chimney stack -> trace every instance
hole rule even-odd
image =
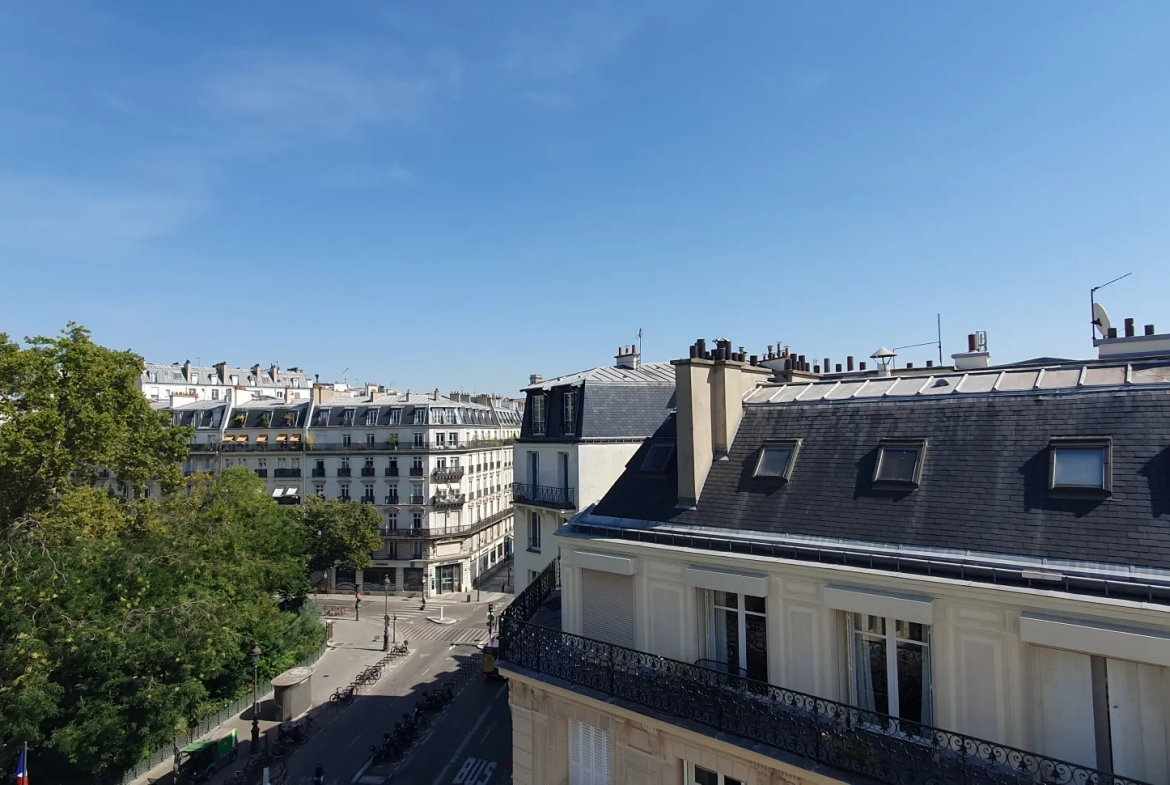
[[[436,401],[440,400],[440,393],[439,388],[434,388],[432,396],[433,396],[433,400]]]
[[[854,356],[847,356],[846,365],[846,369],[849,373],[854,371]]]
[[[1135,333],[1134,322],[1134,318],[1126,318],[1124,321],[1124,333],[1125,337],[1134,337]]]
[[[1144,326],[1144,334],[1148,336],[1155,334],[1155,328],[1153,324],[1148,324]]]
[[[672,361],[676,376],[678,483],[678,504],[695,506],[713,460],[726,460],[728,451],[743,414],[743,396],[750,389],[768,378],[771,369],[747,364],[737,358],[744,353],[732,353],[730,341],[723,339],[717,341],[713,359],[706,359],[705,342],[700,338],[688,353],[688,358]]]
[[[979,351],[979,333],[968,334],[968,352],[952,354],[955,370],[970,370],[981,369],[990,367],[990,354],[987,350]]]
[[[228,384],[228,379],[226,371],[227,367],[226,362],[220,362],[215,364],[214,368],[215,368],[218,378],[219,384]]]
[[[538,374],[531,374],[530,377],[529,385],[533,385],[540,384],[543,380],[542,375]]]
[[[627,369],[637,369],[640,364],[640,355],[634,346],[628,347],[619,347],[618,353],[615,357],[615,367]]]
[[[184,372],[184,378],[187,382],[191,382],[191,364],[189,359],[184,362],[183,368]]]

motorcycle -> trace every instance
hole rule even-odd
[[[289,745],[293,744],[300,745],[307,743],[309,739],[304,727],[301,725],[286,726],[282,725],[278,729],[278,742],[282,744]]]

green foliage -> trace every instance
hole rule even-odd
[[[132,354],[96,347],[83,329],[71,325],[59,339],[33,339],[25,349],[0,337],[0,780],[11,776],[17,748],[28,741],[33,770],[46,782],[99,783],[115,781],[126,767],[250,688],[252,670],[248,652],[255,642],[265,651],[259,667],[265,676],[273,676],[317,649],[325,635],[312,607],[304,605],[311,543],[298,510],[275,504],[257,477],[240,468],[181,489],[179,465],[186,456],[187,430],[173,427],[134,387],[142,362]],[[108,467],[138,490],[161,485],[162,496],[119,499],[95,486],[96,467]]]
[[[305,535],[309,542],[310,555],[309,571],[320,572],[336,565],[351,569],[364,569],[372,563],[370,553],[382,548],[383,542],[379,532],[382,518],[373,505],[360,504],[354,500],[324,499],[314,496],[308,499],[303,507],[303,523]]]

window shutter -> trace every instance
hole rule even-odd
[[[581,572],[583,617],[582,634],[587,637],[634,649],[636,641],[636,631],[634,613],[634,576],[625,576],[582,568]]]
[[[572,718],[570,722],[570,768],[569,785],[609,785],[608,737],[606,732]]]

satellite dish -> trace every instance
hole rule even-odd
[[[1094,302],[1092,307],[1093,313],[1093,323],[1101,334],[1102,339],[1108,337],[1109,331],[1111,327],[1111,323],[1106,310],[1102,304]]]

